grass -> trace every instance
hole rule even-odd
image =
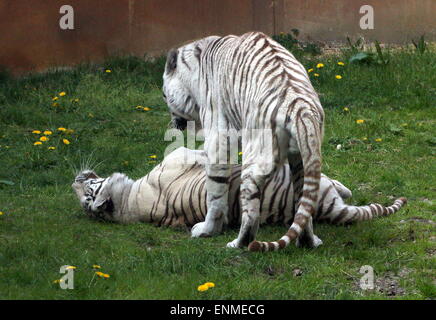
[[[421,54],[405,49],[392,53],[388,65],[350,65],[344,56],[301,56],[307,69],[316,68],[311,77],[326,112],[326,129],[323,150],[323,172],[341,181],[354,192],[351,203],[362,205],[370,202],[391,203],[392,197],[407,196],[409,204],[394,216],[345,227],[315,225],[316,232],[325,244],[316,250],[290,248],[280,252],[254,254],[224,249],[225,244],[236,237],[238,230],[230,230],[212,239],[192,239],[186,231],[160,228],[145,224],[121,225],[91,221],[85,217],[72,191],[73,168],[85,162],[99,164],[97,172],[104,176],[120,170],[133,178],[144,176],[155,164],[148,158],[155,153],[161,161],[166,144],[162,138],[170,118],[159,92],[164,61],[145,62],[137,58],[115,58],[100,66],[82,65],[71,70],[32,75],[15,80],[3,73],[0,78],[0,193],[0,231],[0,299],[385,299],[389,298],[420,299],[435,298],[435,230],[432,224],[408,220],[413,217],[435,219],[435,112],[436,54],[433,49]],[[362,265],[372,265],[378,280],[393,278],[404,291],[404,295],[389,296],[379,291],[363,291],[358,288],[359,270]],[[60,278],[59,268],[66,264],[76,266],[74,290],[62,290],[52,281]],[[258,239],[275,240],[286,230],[279,226],[265,226],[259,232]],[[39,146],[32,145],[40,137],[33,130],[51,130],[50,140]],[[110,274],[109,280],[96,277],[92,268],[94,264],[102,265],[101,271]],[[197,292],[197,285],[212,280],[217,286],[205,292]],[[67,94],[55,101],[51,99],[63,90]],[[137,109],[138,105],[149,107],[149,112]],[[317,62],[324,62],[325,68],[316,69]],[[75,132],[58,132],[60,126]],[[294,269],[301,269],[302,275],[294,276]],[[69,139],[70,145],[64,145],[62,139]],[[345,66],[336,65],[338,61],[345,61]]]

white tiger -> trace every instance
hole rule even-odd
[[[107,178],[99,178],[95,172],[87,170],[78,174],[72,186],[78,197],[82,206],[90,217],[121,223],[145,222],[155,224],[159,226],[190,227],[197,223],[204,221],[207,210],[206,195],[206,176],[204,168],[207,159],[204,152],[184,148],[180,148],[170,154],[146,176],[135,181],[120,173],[115,173]],[[348,224],[356,221],[369,220],[375,217],[389,215],[400,209],[406,202],[405,198],[401,198],[395,201],[393,205],[386,207],[379,204],[372,204],[368,206],[352,206],[344,203],[344,199],[351,197],[351,191],[337,181],[322,175],[319,193],[317,211],[314,217],[314,221],[323,221],[334,224]],[[292,222],[294,214],[290,200],[293,196],[292,179],[288,164],[284,165],[275,175],[268,179],[262,192],[261,200],[261,215],[260,220],[262,224],[283,223],[288,225]],[[232,168],[228,200],[229,218],[223,226],[238,226],[241,220],[239,198],[239,191],[241,166],[237,165]],[[296,241],[298,245],[304,245],[308,243]]]
[[[313,234],[312,221],[316,211],[321,171],[321,145],[323,133],[324,113],[317,95],[304,68],[288,50],[261,32],[251,32],[238,36],[230,35],[225,37],[211,36],[191,43],[169,52],[164,74],[163,96],[170,110],[176,127],[183,128],[190,119],[204,129],[205,149],[208,160],[205,167],[207,175],[206,183],[208,212],[205,221],[194,225],[192,236],[210,236],[221,231],[223,225],[228,217],[228,203],[229,181],[232,171],[228,161],[218,163],[217,159],[227,159],[227,138],[223,138],[222,132],[233,130],[252,132],[257,129],[263,129],[262,133],[242,136],[243,165],[241,173],[240,195],[242,210],[242,222],[238,238],[228,243],[228,247],[241,247],[249,245],[250,251],[267,251],[286,247],[296,237],[310,246],[316,246],[320,240]],[[289,199],[296,209],[295,219],[286,234],[277,242],[262,242],[254,241],[260,223],[261,192],[268,178],[282,167],[284,163],[289,163],[293,172],[294,200]],[[268,146],[272,146],[271,154],[266,155],[261,151]]]

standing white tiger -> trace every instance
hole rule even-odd
[[[321,242],[313,233],[312,220],[316,210],[321,171],[321,148],[324,114],[318,97],[311,84],[305,68],[286,49],[263,33],[251,32],[238,37],[233,35],[223,37],[211,36],[194,42],[169,52],[164,74],[163,96],[170,109],[176,127],[182,128],[187,120],[195,120],[204,129],[205,145],[208,161],[206,165],[207,213],[205,222],[198,223],[193,227],[192,236],[210,236],[220,232],[228,214],[228,186],[231,173],[230,164],[217,161],[217,159],[227,159],[227,140],[220,135],[222,131],[260,129],[271,133],[272,157],[272,166],[265,166],[266,161],[262,156],[260,150],[265,143],[263,134],[243,136],[242,150],[244,155],[243,160],[240,195],[242,218],[240,231],[237,239],[229,243],[227,247],[241,247],[249,245],[251,251],[275,250],[286,247],[290,242],[298,237],[299,242],[314,247]],[[261,191],[268,177],[272,176],[285,162],[289,162],[293,174],[295,218],[288,232],[278,242],[260,242],[254,241],[259,226]]]

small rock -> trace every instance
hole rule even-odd
[[[303,271],[301,269],[297,268],[292,271],[294,272],[292,272],[294,277],[298,277],[303,275]]]

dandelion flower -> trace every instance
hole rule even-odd
[[[42,133],[45,135],[52,135],[52,131],[47,130]]]
[[[4,213],[0,211],[0,216],[4,214]]]
[[[311,67],[309,70],[308,68],[308,73],[310,73],[314,71],[313,67],[312,69]]]
[[[110,278],[110,275],[108,274],[103,274],[102,277],[106,278]]]
[[[53,281],[53,284],[57,284],[63,282],[63,280],[61,279],[57,279]]]
[[[52,101],[55,101],[59,99],[56,95],[55,97],[52,98]]]
[[[240,157],[241,156],[244,154],[241,152],[238,153]]]
[[[93,265],[92,267],[95,269],[101,269],[101,266],[99,265]]]
[[[367,141],[369,139],[367,137],[363,137],[362,139],[363,141]]]
[[[157,157],[156,155],[152,155],[150,156],[149,157],[149,158],[154,159],[158,158]]]
[[[45,142],[49,140],[49,138],[45,136],[42,136],[40,139],[40,141]]]
[[[32,131],[33,134],[41,134],[41,131],[37,130]]]
[[[209,288],[211,288],[215,287],[215,284],[213,282],[207,282],[203,284]]]
[[[77,269],[77,267],[73,266],[67,266],[66,268],[67,270],[72,269]]]
[[[147,111],[152,110],[148,107],[144,107],[143,110],[145,111]]]
[[[52,146],[48,147],[48,150],[54,150],[57,148],[55,147]]]
[[[355,123],[360,124],[362,124],[366,121],[362,119],[359,119],[355,121],[357,122]]]
[[[348,107],[344,107],[343,109],[345,112],[349,112],[349,108]]]
[[[344,66],[346,64],[343,62],[339,61],[337,64],[341,66]]]
[[[136,106],[136,109],[143,109],[144,107],[140,105]]]
[[[336,75],[335,78],[339,80],[343,78],[342,77],[341,75]]]
[[[61,97],[66,95],[66,92],[62,91],[64,92],[60,92],[59,95],[60,97],[61,95]]]
[[[64,132],[68,129],[61,127],[56,130],[63,132]]]
[[[316,77],[319,77],[319,74],[318,73],[314,73],[315,78]]]
[[[377,142],[381,142],[383,140],[380,138],[376,138],[375,141]]]
[[[112,71],[110,69],[106,69],[105,72],[107,73],[111,73]]]
[[[197,290],[201,292],[206,291],[210,288],[206,285],[204,284],[199,286],[198,286]]]
[[[65,145],[69,145],[70,143],[71,142],[67,139],[64,139],[62,140]]]
[[[324,64],[322,63],[318,63],[316,67],[319,69],[324,67]]]
[[[38,141],[34,143],[34,146],[41,145],[42,145],[42,142]]]
[[[104,273],[102,272],[98,271],[96,272],[95,273],[95,274],[101,277],[102,277]]]

